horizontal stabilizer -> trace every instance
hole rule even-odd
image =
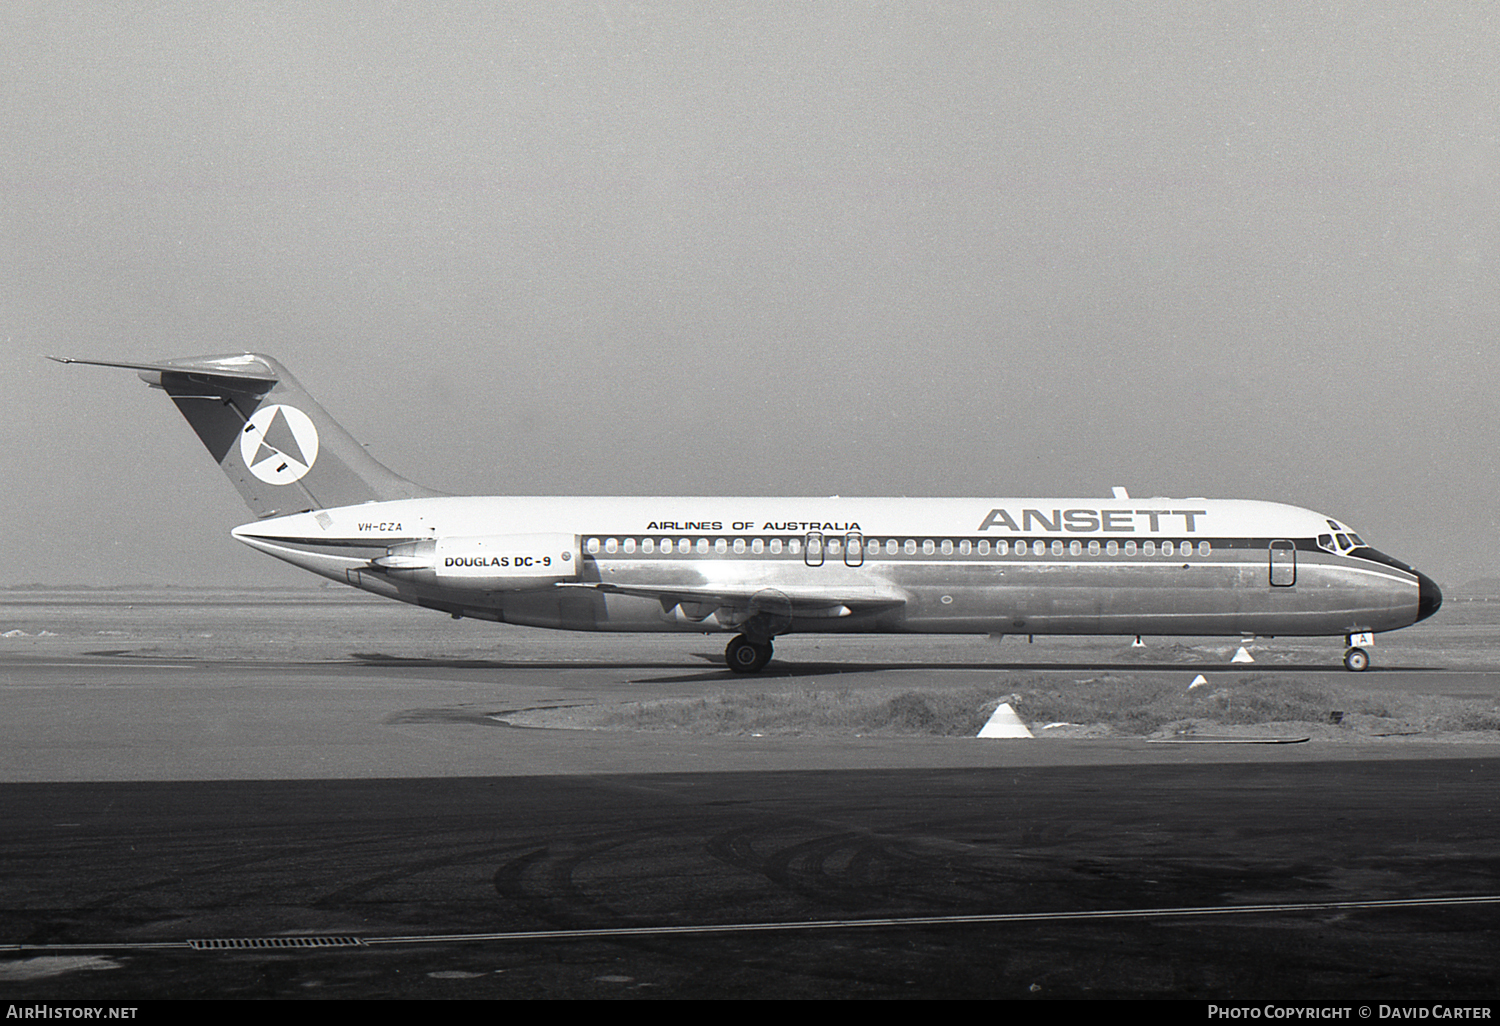
[[[159,375],[165,373],[210,377],[272,384],[279,380],[277,375],[270,367],[253,355],[243,354],[225,356],[188,358],[151,363],[93,360],[51,356],[47,358],[59,363],[87,365],[136,370],[145,378],[148,373],[159,377],[151,383],[160,384]]]

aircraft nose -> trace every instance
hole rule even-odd
[[[1430,578],[1420,572],[1416,572],[1419,584],[1419,600],[1417,616],[1418,621],[1425,619],[1437,612],[1442,602],[1442,594],[1436,583]]]

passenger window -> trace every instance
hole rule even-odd
[[[733,551],[737,554],[743,554],[746,550],[746,541],[742,538],[736,538],[733,543]]]
[[[1046,554],[1047,549],[1047,545],[1045,541],[1038,539],[1033,542],[1032,547],[1032,553],[1036,556],[1041,556]]]
[[[953,541],[946,539],[941,542],[940,551],[945,556],[953,554],[954,550]]]
[[[770,552],[773,554],[778,554],[782,552],[783,546],[782,540],[778,538],[772,538],[769,544]]]
[[[728,544],[727,540],[723,538],[719,538],[714,543],[714,551],[718,554],[727,554],[728,550]],[[706,544],[706,540],[700,543],[700,551],[703,551]]]
[[[978,542],[977,548],[979,555],[988,555],[990,551],[990,542],[987,540],[982,540]],[[1003,540],[996,543],[995,548],[996,553],[1000,555],[1005,555],[1008,551],[1008,543]]]
[[[763,540],[759,538],[756,538],[751,541],[751,552],[754,554],[762,554],[764,550],[764,544]]]
[[[605,541],[604,548],[606,553],[615,553],[618,549],[618,541],[614,538],[610,538]]]
[[[1130,540],[1125,543],[1125,553],[1129,556],[1134,556],[1137,552],[1137,544],[1134,540]]]
[[[1174,555],[1175,551],[1173,542],[1169,541],[1163,541],[1161,548],[1161,554],[1165,556],[1170,556]]]
[[[685,537],[679,539],[677,548],[679,553],[684,554],[691,552],[692,545],[691,540]]]
[[[924,555],[932,555],[935,551],[935,543],[929,539],[922,542],[922,551]]]
[[[586,541],[585,550],[591,554],[598,553],[600,550],[600,542],[598,538],[591,538]]]
[[[906,555],[915,555],[917,551],[917,542],[911,538],[905,541],[903,548]]]
[[[971,542],[967,540],[963,540],[959,544],[958,550],[960,555],[969,555],[972,550],[972,546]]]
[[[642,540],[641,545],[641,549],[643,553],[653,553],[655,548],[654,539],[648,537]]]
[[[1105,550],[1107,555],[1112,556],[1118,555],[1119,551],[1119,545],[1117,541],[1112,540],[1107,542]]]
[[[1069,543],[1068,548],[1069,554],[1073,556],[1078,556],[1082,554],[1082,544],[1079,540],[1075,539]]]
[[[1088,551],[1090,556],[1099,556],[1101,551],[1100,544],[1097,540],[1091,540],[1088,545]]]
[[[636,549],[637,543],[635,538],[626,538],[623,543],[623,551],[627,553],[633,553]]]
[[[1151,540],[1147,540],[1142,545],[1142,553],[1149,556],[1155,555],[1155,542]]]
[[[1198,545],[1198,554],[1205,557],[1211,555],[1211,544],[1207,541],[1201,541]]]
[[[1059,556],[1063,554],[1064,548],[1063,544],[1061,540],[1054,540],[1051,544],[1051,551],[1054,556]]]

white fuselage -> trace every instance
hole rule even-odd
[[[774,633],[824,631],[1038,634],[1329,635],[1384,631],[1407,626],[1431,612],[1437,589],[1406,565],[1347,539],[1353,532],[1318,513],[1282,504],[1255,501],[1163,498],[985,499],[658,497],[433,497],[368,503],[267,519],[235,529],[239,540],[323,576],[392,598],[459,615],[551,628],[610,631],[726,631],[743,629],[751,596],[773,595],[782,603]]]

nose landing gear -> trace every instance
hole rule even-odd
[[[1370,657],[1364,646],[1373,646],[1374,640],[1373,633],[1364,632],[1346,635],[1346,644],[1347,648],[1344,657],[1344,666],[1351,672],[1363,672],[1369,667]]]

